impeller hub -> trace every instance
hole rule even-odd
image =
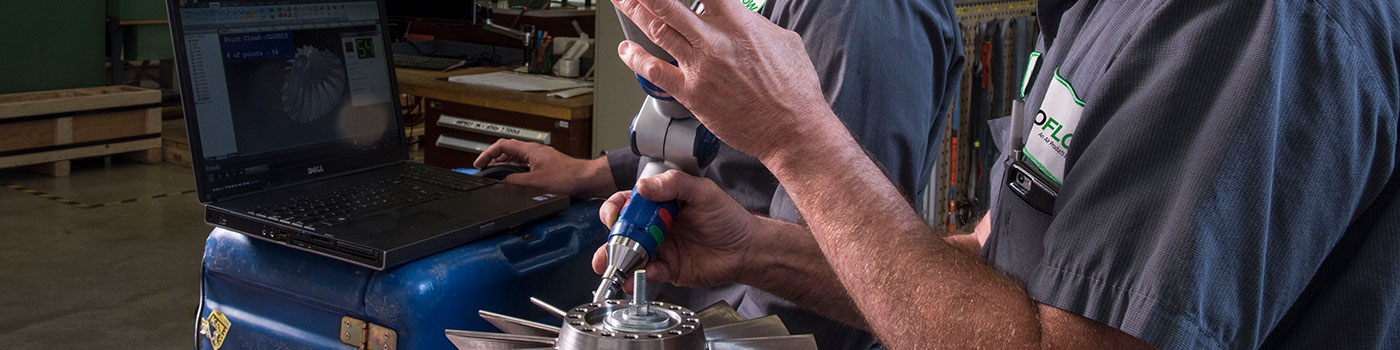
[[[649,313],[638,313],[636,306],[626,300],[608,300],[604,302],[587,304],[568,310],[556,347],[561,350],[582,349],[673,349],[681,350],[705,349],[705,337],[699,320],[694,312],[678,305],[653,301],[648,303]]]
[[[644,312],[639,311],[640,307],[634,306],[630,306],[627,308],[615,311],[609,314],[604,321],[605,326],[614,329],[633,332],[648,332],[668,329],[675,320],[667,315],[663,312],[651,311]]]

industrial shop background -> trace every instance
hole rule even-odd
[[[211,312],[209,285],[223,283],[255,293],[269,287],[250,282],[219,282],[210,254],[229,237],[212,231],[197,193],[181,96],[193,90],[180,84],[166,4],[163,0],[57,0],[0,2],[0,65],[0,233],[0,281],[7,289],[0,299],[0,342],[11,348],[81,348],[154,349],[207,347],[256,328],[245,321],[254,310]],[[445,10],[432,0],[389,0],[387,30],[394,55],[404,130],[412,161],[465,172],[480,151],[510,130],[519,139],[544,143],[570,156],[588,158],[628,146],[627,129],[644,96],[633,75],[612,51],[624,37],[611,3],[588,0],[499,0]],[[961,90],[943,133],[942,148],[923,202],[925,220],[949,234],[966,233],[987,208],[988,173],[999,152],[985,123],[1010,113],[1010,103],[1038,34],[1033,1],[957,1],[965,56]],[[327,346],[365,347],[378,335],[397,337],[403,349],[417,337],[361,317],[346,316],[344,323],[326,324]],[[579,89],[571,97],[549,97],[547,93],[457,83],[453,77],[499,73],[542,78]],[[539,245],[569,246],[557,232],[513,230],[487,240],[507,249],[543,249]],[[296,258],[248,255],[265,269],[303,268],[335,274],[339,261],[309,267]],[[529,34],[524,41],[488,27],[488,22]],[[564,215],[597,216],[585,208],[568,210]],[[469,324],[490,328],[473,313]],[[339,337],[343,326],[361,333]],[[705,305],[684,305],[692,313]],[[311,290],[329,286],[299,286]]]

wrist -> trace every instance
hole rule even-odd
[[[604,197],[610,195],[614,192],[614,181],[608,161],[606,157],[599,157],[599,158],[588,160],[581,160],[582,164],[579,170],[582,175],[578,183],[579,188],[576,189],[574,195],[586,197]]]
[[[762,288],[775,288],[769,282],[783,280],[771,274],[776,273],[784,274],[793,273],[801,274],[799,270],[790,268],[792,264],[801,264],[809,261],[803,253],[810,253],[806,248],[810,248],[806,243],[811,240],[810,235],[805,238],[797,235],[804,234],[802,226],[757,215],[749,215],[747,241],[741,245],[745,248],[735,274],[735,282]]]
[[[760,266],[772,266],[776,252],[771,251],[774,247],[769,244],[770,239],[774,236],[771,223],[756,215],[751,214],[744,219],[749,221],[744,236],[747,240],[739,245],[743,250],[739,257],[739,261],[735,265],[737,270],[732,275],[736,284],[755,285],[756,282],[765,280],[762,269],[754,269]]]
[[[822,105],[809,110],[809,114],[799,117],[809,121],[800,127],[792,128],[791,139],[787,140],[761,154],[756,156],[775,176],[784,170],[795,170],[808,164],[825,164],[829,166],[832,162],[825,160],[835,156],[841,156],[841,152],[848,150],[855,143],[849,132],[830,108]]]

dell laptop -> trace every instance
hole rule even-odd
[[[378,270],[448,249],[565,209],[569,198],[534,188],[511,185],[409,161],[392,60],[388,49],[383,1],[219,1],[167,0],[199,199],[206,207],[205,221],[244,234]]]

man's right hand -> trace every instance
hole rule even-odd
[[[692,176],[676,170],[640,180],[637,187],[645,198],[658,202],[676,200],[681,201],[681,207],[670,230],[658,249],[657,258],[648,265],[648,281],[673,283],[678,286],[703,288],[738,282],[746,267],[754,261],[750,256],[755,249],[762,251],[765,242],[757,241],[752,233],[758,224],[758,217],[746,210],[711,180]],[[600,216],[605,225],[612,228],[631,194],[631,190],[613,194],[600,208]],[[592,263],[594,271],[601,274],[606,269],[607,259],[604,245],[595,252]]]
[[[645,198],[656,201],[678,200],[682,205],[659,249],[656,259],[646,265],[648,281],[659,283],[668,283],[682,287],[704,288],[734,283],[741,283],[767,291],[831,318],[861,328],[868,328],[827,261],[813,236],[804,226],[763,217],[749,212],[712,181],[673,170],[655,176],[641,179],[637,187]],[[600,217],[606,226],[613,226],[632,192],[624,191],[615,194],[600,207]],[[595,273],[603,273],[607,266],[607,256],[604,245],[595,252],[592,262]]]
[[[526,172],[511,174],[503,180],[508,183],[538,187],[553,192],[577,196],[605,196],[614,191],[615,187],[606,158],[587,160],[572,158],[548,146],[509,139],[500,139],[483,152],[474,162],[474,167],[481,169],[489,166],[505,164],[527,166],[530,170]]]

